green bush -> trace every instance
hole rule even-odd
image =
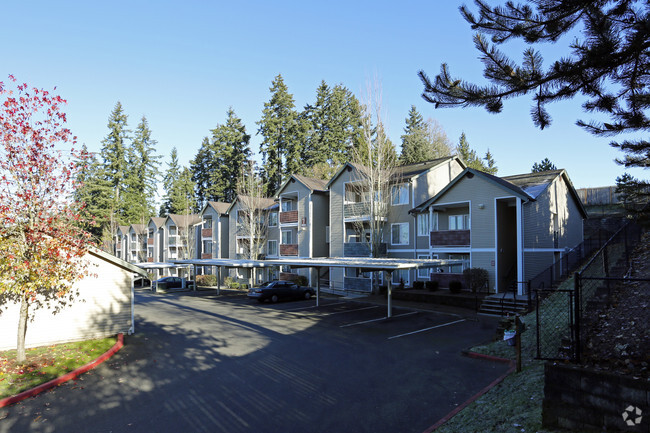
[[[217,276],[215,275],[197,275],[195,280],[196,280],[197,287],[198,286],[209,287],[218,285],[217,284]]]
[[[426,281],[425,283],[425,287],[428,291],[432,292],[438,290],[439,286],[439,282],[437,281]]]
[[[225,278],[224,283],[226,287],[231,288],[234,282],[233,278],[229,276]]]
[[[413,284],[413,289],[418,290],[423,290],[425,285],[423,281],[414,281]]]
[[[449,284],[449,289],[451,293],[460,293],[462,288],[462,284],[461,281],[456,280],[452,280]]]
[[[488,271],[485,269],[476,267],[474,268],[468,268],[463,271],[463,275],[466,285],[473,293],[487,286],[488,285],[489,277]]]

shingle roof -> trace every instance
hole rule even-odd
[[[534,173],[528,173],[503,177],[503,179],[517,186],[533,197],[536,198],[560,175],[565,171],[563,170],[553,170],[549,171],[546,171]]]
[[[423,173],[440,164],[454,158],[454,156],[445,156],[447,157],[438,158],[433,160],[421,162],[413,164],[398,166],[395,169],[395,173],[394,177],[409,178],[416,176]]]
[[[191,225],[194,225],[202,223],[202,219],[200,215],[196,214],[185,214],[181,215],[177,214],[169,214],[168,216],[174,223],[178,227],[187,227]]]
[[[147,226],[143,224],[133,224],[129,227],[131,227],[135,233],[139,234],[146,233],[147,231]]]
[[[159,228],[164,225],[166,218],[162,217],[151,217],[150,221],[154,222],[156,228]]]
[[[222,202],[218,201],[208,201],[208,205],[212,207],[220,214],[226,214],[229,207],[230,207],[231,203]]]
[[[321,179],[304,176],[302,175],[295,174],[292,176],[301,182],[306,186],[313,191],[327,191],[327,182]]]

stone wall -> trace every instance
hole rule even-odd
[[[545,367],[545,381],[543,411],[543,425],[550,428],[583,429],[614,431],[625,431],[650,433],[650,380],[619,375],[571,365],[556,365],[548,362]],[[641,424],[629,426],[623,419],[623,414],[630,405],[642,411]],[[628,420],[634,422],[637,416],[636,412],[628,415]]]

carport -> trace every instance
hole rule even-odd
[[[155,270],[157,271],[167,269],[185,269],[189,267],[186,263],[185,265],[172,263],[162,262],[144,262],[142,263],[137,263],[133,265],[146,270]],[[157,272],[156,279],[162,276]]]
[[[463,263],[463,260],[455,259],[409,259],[387,258],[367,258],[334,257],[330,258],[320,258],[257,260],[211,259],[195,259],[174,261],[173,263],[200,266],[219,266],[218,289],[220,289],[221,267],[244,268],[260,268],[282,266],[290,266],[294,268],[307,267],[316,269],[319,275],[322,267],[361,268],[363,272],[385,272],[387,276],[387,317],[392,317],[392,272],[399,270],[414,270],[426,268],[434,268]],[[320,306],[320,279],[317,279],[316,295],[316,305]]]

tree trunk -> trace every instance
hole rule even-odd
[[[25,340],[26,332],[27,328],[28,316],[28,301],[24,296],[21,301],[20,310],[18,329],[17,342],[17,362],[20,363],[26,361]]]

